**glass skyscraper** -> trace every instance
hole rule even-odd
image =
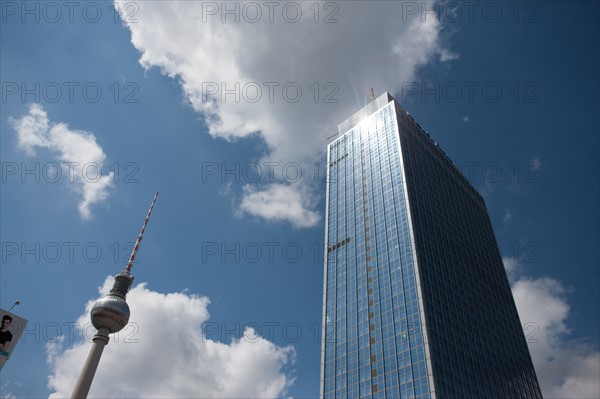
[[[321,378],[321,396],[327,398],[541,398],[541,393],[520,321],[484,201],[456,166],[419,125],[389,94],[385,93],[340,125],[338,135],[328,145],[326,240]]]

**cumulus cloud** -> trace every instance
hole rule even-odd
[[[404,82],[412,81],[417,68],[433,59],[448,60],[458,57],[441,45],[441,27],[436,18],[421,19],[419,13],[407,13],[402,2],[298,2],[246,3],[245,2],[141,2],[134,22],[129,12],[120,6],[122,19],[131,32],[131,42],[141,52],[140,63],[145,68],[158,67],[163,74],[178,80],[188,103],[202,114],[211,136],[232,140],[250,136],[260,137],[268,146],[268,154],[263,156],[263,161],[283,163],[292,161],[309,166],[324,152],[327,138],[337,130],[337,125],[366,104],[370,87],[378,93],[398,91]],[[279,208],[288,204],[275,202],[291,197],[280,195],[282,183],[302,198],[303,213],[311,216],[301,226],[309,227],[317,223],[314,207],[319,197],[314,188],[316,183],[306,178],[294,184],[284,181],[270,182],[252,190],[245,190],[243,195],[252,197],[248,201],[241,200],[239,211],[267,218],[273,213],[259,210],[269,205]],[[279,218],[297,225],[297,212],[275,212]],[[248,202],[255,204],[259,200],[264,201],[263,206],[247,207]],[[422,7],[431,7],[432,2],[422,2]]]
[[[105,175],[101,172],[106,156],[103,150],[92,133],[79,130],[72,130],[64,123],[51,124],[42,106],[34,103],[30,108],[28,114],[18,119],[9,118],[9,123],[16,131],[18,135],[18,146],[30,156],[36,156],[36,148],[50,149],[56,160],[61,162],[56,166],[61,168],[52,179],[56,176],[66,176],[64,180],[68,180],[72,189],[77,193],[80,198],[78,209],[82,218],[89,219],[91,215],[90,207],[94,204],[104,201],[108,196],[113,179],[113,171]]]
[[[600,372],[600,352],[597,346],[569,338],[572,331],[567,325],[570,309],[567,299],[567,290],[559,281],[546,277],[534,279],[520,275],[519,264],[511,258],[504,258],[505,267],[512,281],[512,290],[527,340],[544,398],[600,398],[600,383],[598,379]]]
[[[241,202],[240,210],[255,216],[258,216],[270,221],[289,221],[295,227],[309,227],[314,225],[319,221],[320,217],[318,213],[307,209],[312,208],[312,205],[304,203],[309,196],[304,196],[291,185],[277,184],[271,184],[268,188],[262,191],[257,191],[249,185],[244,186],[244,196]]]
[[[138,397],[142,398],[191,397],[215,398],[258,397],[270,398],[283,396],[294,380],[290,375],[295,356],[293,346],[280,347],[259,336],[250,328],[245,329],[243,337],[226,344],[205,338],[201,326],[210,317],[207,309],[209,298],[183,293],[160,293],[148,289],[145,284],[139,284],[129,292],[127,301],[132,311],[130,324],[113,337],[105,349],[90,391],[90,397]],[[47,359],[51,367],[48,385],[53,391],[50,398],[62,398],[70,396],[90,348],[91,343],[81,342],[63,349],[63,340],[47,344]],[[94,301],[89,301],[85,312],[79,319],[80,332],[86,336],[92,335],[88,316]],[[108,276],[100,290],[101,297],[108,293],[114,280]]]
[[[17,397],[13,393],[9,391],[9,386],[11,385],[11,381],[10,380],[6,381],[5,379],[0,387],[0,394],[2,398],[3,399],[17,399]]]
[[[504,257],[502,258],[504,267],[508,277],[511,282],[512,283],[517,276],[518,269],[519,265],[517,262],[514,257]]]
[[[446,49],[442,49],[440,53],[440,60],[444,62],[447,61],[455,60],[459,58],[459,54],[458,53],[450,52],[450,51]]]

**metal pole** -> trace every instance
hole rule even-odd
[[[101,328],[93,338],[93,343],[83,369],[72,394],[71,399],[86,399],[88,394],[104,348],[108,344],[109,340],[108,334],[109,330],[105,328]]]

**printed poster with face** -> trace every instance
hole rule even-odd
[[[1,321],[0,334],[0,371],[14,352],[22,334],[26,328],[27,322],[28,321],[15,314],[0,308],[0,317]]]

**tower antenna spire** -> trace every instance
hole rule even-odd
[[[133,265],[134,260],[144,233],[149,220],[159,192],[156,192],[153,199],[141,229],[140,233],[137,237],[135,244],[125,269],[126,272],[130,272]]]

